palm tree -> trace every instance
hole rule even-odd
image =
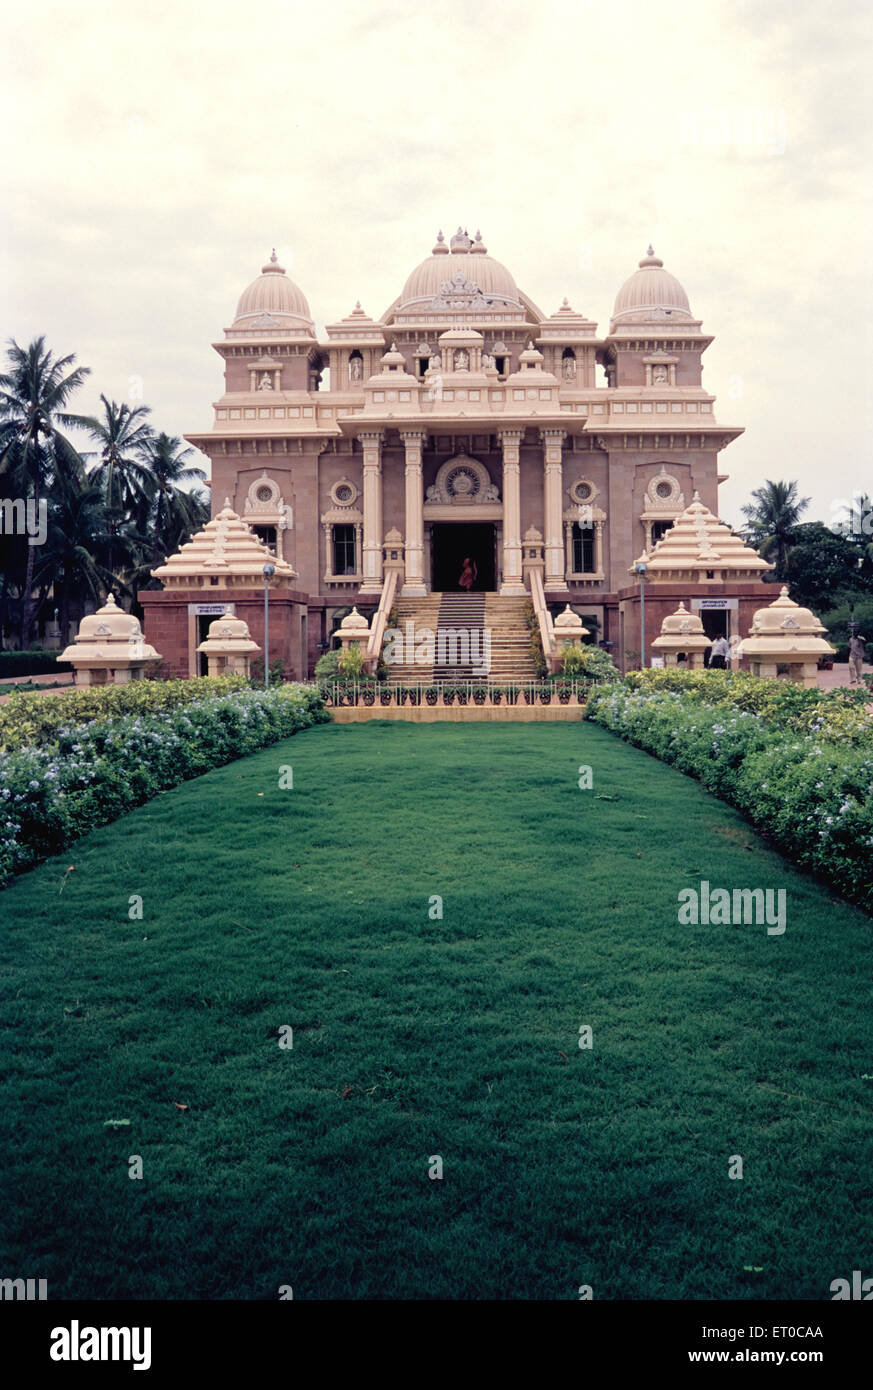
[[[748,538],[765,559],[775,556],[775,570],[773,579],[783,580],[786,560],[792,543],[791,533],[811,500],[799,497],[797,481],[790,482],[766,480],[762,487],[752,492],[753,501],[741,509],[747,520],[746,532]]]
[[[154,480],[147,466],[137,456],[146,452],[154,437],[154,431],[146,421],[151,409],[144,405],[134,407],[108,400],[102,393],[100,397],[104,412],[103,418],[95,420],[90,433],[100,446],[99,462],[89,473],[102,490],[110,541],[107,563],[111,572],[113,565],[113,548],[112,539],[125,519],[135,514],[150,502],[154,492]]]
[[[168,538],[174,532],[180,529],[188,533],[198,524],[202,509],[202,502],[198,495],[185,491],[181,484],[203,481],[207,475],[202,469],[186,464],[194,451],[189,448],[184,448],[180,439],[162,432],[154,437],[144,452],[143,458],[152,476],[154,497],[156,502],[153,524],[154,543],[152,553],[152,568],[169,553]]]
[[[109,532],[101,488],[94,483],[81,487],[66,480],[54,489],[50,507],[47,538],[34,572],[34,587],[52,588],[58,603],[58,618],[64,645],[68,640],[71,606],[75,605],[76,617],[81,616],[85,599],[91,599],[97,608],[114,584],[115,577],[106,562],[114,539],[117,552],[119,539]]]
[[[46,346],[44,336],[39,336],[25,350],[12,339],[9,344],[7,370],[0,375],[0,474],[6,474],[36,510],[47,487],[56,478],[81,481],[84,471],[81,456],[57,426],[89,429],[91,420],[68,412],[66,407],[70,397],[84,382],[89,373],[88,368],[74,366],[75,356],[71,354],[57,359]],[[20,639],[23,649],[29,644],[37,607],[34,589],[35,546],[28,544],[23,586]]]

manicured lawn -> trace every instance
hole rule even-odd
[[[596,1299],[828,1298],[831,1279],[873,1273],[873,1010],[873,923],[767,849],[736,814],[687,779],[590,724],[368,725],[319,727],[168,793],[13,884],[0,898],[0,981],[5,1039],[0,1111],[3,1203],[0,1274],[48,1279],[49,1298],[274,1298],[289,1283],[296,1298],[572,1299],[589,1283]],[[787,889],[787,932],[770,937],[764,926],[680,926],[676,895],[706,878],[714,886]],[[578,789],[579,764],[592,765],[594,789]],[[743,1156],[745,1177],[728,1179],[730,1156]],[[442,1156],[444,1179],[428,1178],[429,1156]],[[280,765],[293,765],[293,789],[279,789]],[[593,1050],[579,1050],[581,1024],[593,1027]],[[142,895],[143,920],[129,919],[130,895]],[[143,1180],[128,1177],[130,1155],[142,1156]],[[293,1049],[279,1047],[280,1026],[293,1026]],[[431,895],[443,897],[443,919],[429,918]]]

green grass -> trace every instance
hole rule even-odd
[[[589,724],[422,725],[377,723],[321,727],[171,791],[21,879],[1,895],[0,980],[6,1036],[0,1114],[4,1213],[0,1274],[48,1278],[49,1298],[272,1298],[288,1283],[297,1298],[573,1299],[589,1283],[596,1299],[828,1298],[832,1278],[871,1272],[873,1046],[871,921],[767,849],[737,814],[679,774]],[[715,886],[785,887],[789,929],[771,938],[763,926],[679,926],[676,894],[706,878]],[[594,767],[593,791],[576,786],[581,763]],[[280,765],[293,764],[294,790],[278,789]],[[580,1024],[594,1027],[594,1050],[578,1049]],[[128,919],[130,894],[143,895],[143,921]],[[129,1155],[143,1156],[144,1180],[128,1178]],[[428,1179],[428,1157],[443,1157],[444,1180]],[[743,1155],[745,1178],[728,1180],[732,1154]],[[278,1047],[280,1025],[293,1025],[293,1050]],[[444,898],[443,920],[427,915],[433,894]]]

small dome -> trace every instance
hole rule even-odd
[[[588,635],[589,630],[584,627],[581,619],[571,608],[568,603],[562,612],[554,619],[553,626],[556,636],[569,637],[567,636],[582,637]]]
[[[355,606],[352,610],[342,621],[340,625],[340,631],[347,633],[351,631],[358,632],[369,632],[369,622],[364,616],[360,614]]]
[[[808,609],[800,606],[789,597],[788,587],[783,585],[779,597],[769,605],[756,611],[754,615],[751,631],[752,636],[781,634],[821,636],[826,630],[817,617]]]
[[[679,281],[663,268],[663,261],[655,255],[651,245],[647,254],[639,263],[639,267],[623,284],[616,297],[611,327],[647,322],[684,323],[694,322],[687,295]]]
[[[92,614],[83,618],[76,638],[77,642],[91,641],[98,638],[104,641],[125,642],[142,638],[141,626],[137,618],[118,607],[111,592],[105,605]]]
[[[274,248],[270,261],[262,267],[261,274],[244,291],[239,300],[232,327],[239,330],[257,326],[254,321],[264,314],[276,319],[278,325],[297,331],[304,327],[314,333],[314,327],[308,303],[300,288],[286,276],[285,269],[279,265]]]

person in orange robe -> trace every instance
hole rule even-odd
[[[464,589],[469,593],[477,578],[477,567],[470,557],[464,559],[462,572],[459,578],[459,586]]]

